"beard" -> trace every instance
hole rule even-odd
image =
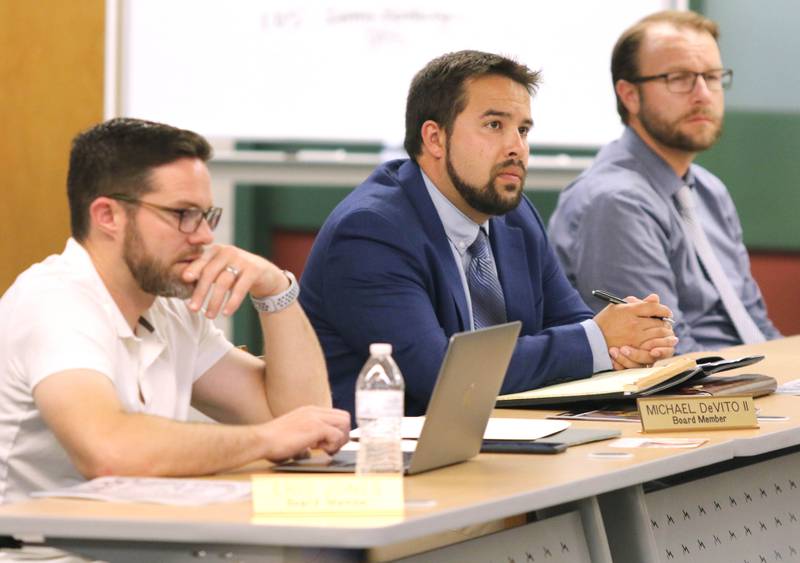
[[[186,283],[181,279],[179,274],[170,273],[170,267],[162,263],[155,257],[147,252],[143,243],[138,227],[135,222],[131,222],[126,229],[123,248],[123,258],[131,273],[141,290],[149,294],[164,297],[174,297],[187,300],[193,293],[196,283]]]
[[[446,148],[445,162],[449,178],[458,192],[472,208],[484,214],[495,216],[502,215],[516,208],[521,201],[526,175],[526,168],[522,161],[510,159],[493,167],[488,181],[482,188],[471,184],[459,176],[453,164],[450,153],[449,143]],[[500,186],[496,186],[496,180],[501,171],[512,166],[519,167],[522,173],[519,187],[512,184],[507,184]],[[502,192],[514,194],[508,198],[502,198]]]
[[[708,109],[694,110],[671,122],[664,119],[646,105],[643,98],[643,105],[638,117],[644,129],[654,140],[667,147],[678,150],[695,153],[707,150],[715,144],[722,134],[722,120]],[[691,135],[683,132],[679,129],[679,125],[685,118],[701,115],[708,117],[714,121],[714,129],[708,134],[699,134]]]

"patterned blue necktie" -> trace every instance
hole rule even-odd
[[[479,229],[478,236],[469,248],[471,259],[468,266],[466,275],[471,299],[474,325],[476,329],[506,322],[505,304],[494,261],[490,249],[489,240],[483,229]]]

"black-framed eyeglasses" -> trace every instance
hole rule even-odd
[[[636,83],[641,83],[656,80],[663,80],[666,84],[668,91],[681,94],[690,92],[694,90],[698,77],[702,76],[707,88],[711,91],[719,91],[731,87],[733,76],[733,69],[718,69],[703,72],[679,71],[648,76],[642,76],[630,79],[629,82]]]
[[[219,207],[211,207],[206,210],[197,207],[179,208],[175,208],[161,205],[149,202],[122,194],[113,194],[106,197],[128,203],[145,206],[153,209],[168,212],[177,215],[179,220],[178,229],[181,233],[190,234],[196,232],[200,225],[204,218],[212,232],[218,224],[222,214],[223,209]]]

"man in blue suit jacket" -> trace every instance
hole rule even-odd
[[[529,151],[526,135],[531,126],[530,97],[538,83],[538,74],[511,60],[487,53],[464,51],[437,58],[416,75],[408,97],[405,148],[413,160],[395,160],[382,165],[332,212],[316,239],[302,279],[301,300],[325,351],[335,406],[354,412],[354,384],[371,342],[390,342],[406,381],[406,415],[424,414],[450,334],[476,328],[467,274],[471,256],[470,246],[480,233],[488,237],[505,304],[505,320],[522,320],[522,331],[501,392],[520,391],[563,380],[580,378],[605,369],[640,366],[671,355],[677,341],[667,323],[650,317],[668,317],[672,313],[653,296],[604,309],[595,318],[563,274],[548,243],[540,216],[522,193]]]

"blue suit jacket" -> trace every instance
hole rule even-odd
[[[425,412],[451,334],[470,329],[467,304],[457,265],[441,222],[425,186],[418,165],[410,160],[395,160],[378,167],[367,180],[341,202],[326,221],[316,239],[302,278],[300,300],[324,348],[335,405],[354,413],[354,385],[372,342],[387,342],[393,344],[393,355],[406,379],[406,415],[419,415]],[[565,277],[549,245],[541,219],[529,201],[524,197],[518,208],[501,217],[491,218],[490,238],[505,299],[508,319],[522,321],[521,334],[502,388],[503,393],[521,391],[562,380],[589,376],[592,371],[592,353],[581,322],[593,315]]]

